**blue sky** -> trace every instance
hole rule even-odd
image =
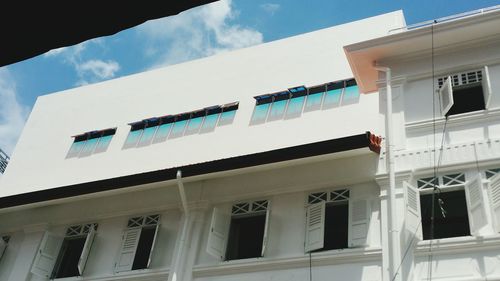
[[[220,0],[214,3],[195,8],[174,16],[147,22],[138,26],[107,37],[96,38],[77,45],[53,50],[40,56],[0,68],[0,148],[11,154],[28,116],[38,96],[132,74],[159,67],[165,66],[271,41],[344,23],[397,10],[403,10],[407,24],[412,24],[477,9],[498,5],[499,1],[471,0],[452,1],[448,0],[403,0],[399,1],[383,0],[365,0],[361,1],[345,0]]]

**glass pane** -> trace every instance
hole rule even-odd
[[[320,109],[324,92],[319,92],[321,93],[316,93],[308,95],[306,101],[306,103],[304,111],[311,111]]]
[[[86,141],[81,141],[77,142],[74,142],[70,148],[69,152],[68,150],[67,158],[74,157],[78,156],[78,155],[82,149],[85,145]]]
[[[109,146],[110,143],[113,136],[114,135],[109,135],[100,138],[98,143],[95,149],[95,153],[105,152]]]
[[[302,111],[305,99],[305,96],[300,96],[302,97],[298,97],[290,99],[287,109],[286,114],[286,118],[291,118],[300,117],[300,116],[302,113]]]
[[[204,119],[202,126],[200,130],[200,134],[201,133],[211,132],[214,131],[217,124],[217,122],[219,118],[219,114],[210,114],[212,115],[207,115]]]
[[[140,140],[138,144],[138,146],[146,146],[150,144],[151,144],[153,138],[158,127],[159,126],[152,126],[154,127],[149,127],[144,129]]]
[[[194,134],[198,133],[203,122],[204,117],[198,117],[190,119],[189,123],[187,127],[186,134]]]
[[[222,126],[227,125],[232,123],[234,119],[236,114],[236,110],[231,110],[233,111],[222,112],[220,115],[220,117],[217,125],[220,126]]]
[[[85,146],[80,153],[80,157],[87,156],[91,155],[93,152],[98,142],[99,138],[88,139]]]
[[[251,124],[261,124],[265,122],[267,118],[268,112],[271,104],[269,103],[265,103],[267,104],[257,105],[255,107],[252,116],[251,120]]]
[[[359,89],[357,85],[353,85],[355,86],[350,86],[345,88],[344,93],[343,99],[342,100],[342,104],[348,104],[357,103],[359,100],[360,95],[359,93]]]
[[[174,124],[171,132],[169,138],[174,138],[181,137],[183,134],[186,126],[189,120],[188,118],[188,120],[184,120],[176,122]]]
[[[318,203],[322,201],[326,201],[327,199],[327,193],[325,192],[321,192],[317,193],[313,193],[309,195],[308,199],[308,203],[311,204]]]
[[[497,169],[490,169],[485,171],[486,177],[488,179],[492,177],[500,172],[500,168],[495,168]]]
[[[417,187],[421,189],[429,188],[433,188],[433,187],[438,185],[438,178],[430,177],[428,178],[424,178],[417,180]]]
[[[339,105],[343,89],[333,89],[335,90],[330,90],[326,92],[325,97],[323,103],[323,109],[326,109],[335,107]]]
[[[268,121],[278,120],[283,118],[286,108],[288,101],[289,100],[282,100],[280,101],[276,101],[272,103],[271,108],[269,114]]]
[[[143,131],[144,130],[137,130],[135,131],[130,131],[128,136],[125,142],[124,147],[125,148],[135,147],[137,144],[140,138]]]
[[[172,128],[172,123],[167,123],[169,124],[164,124],[160,125],[156,131],[155,138],[154,136],[153,143],[158,143],[166,140],[170,132],[170,128]]]

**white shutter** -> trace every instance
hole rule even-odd
[[[210,228],[207,245],[207,253],[219,259],[224,259],[225,254],[224,252],[228,234],[228,230],[229,222],[230,217],[221,211],[216,206],[213,210],[211,223]]]
[[[265,225],[264,230],[262,247],[261,254],[262,258],[265,254],[266,248],[267,248],[268,236],[268,232],[270,217],[271,207],[271,203],[272,202],[268,201],[266,213]]]
[[[422,231],[418,229],[421,227],[421,218],[420,201],[420,197],[419,190],[404,180],[403,184],[405,203],[405,223],[404,221],[405,228],[408,232],[409,236],[409,241],[413,240],[414,236],[422,240]]]
[[[468,181],[465,185],[465,191],[466,195],[469,218],[472,233],[477,235],[482,227],[486,226],[487,222],[484,209],[484,202],[482,194],[482,181],[480,175]]]
[[[307,207],[306,220],[306,227],[305,248],[305,252],[309,252],[314,250],[324,248],[324,239],[325,217],[325,201],[320,201],[322,202],[311,205]]]
[[[482,76],[482,88],[484,97],[485,107],[487,109],[489,108],[492,92],[491,83],[490,83],[488,66],[484,66]]]
[[[80,276],[83,275],[83,274],[90,252],[96,233],[94,224],[90,228],[89,232],[87,235],[83,249],[78,262],[78,268]]]
[[[2,237],[0,237],[0,261],[3,256],[5,252],[7,247],[7,243],[4,241]]]
[[[132,229],[127,229],[124,233],[120,252],[117,261],[115,265],[115,271],[118,272],[131,270],[134,260],[135,254],[137,249],[140,236],[142,228],[134,228]]]
[[[500,233],[500,173],[488,179],[490,180],[488,187],[490,201],[491,207],[493,211],[493,216],[495,224],[495,230]]]
[[[155,227],[155,232],[151,246],[150,250],[147,264],[146,268],[149,268],[150,264],[151,264],[153,251],[156,243],[156,241],[158,234],[160,226],[158,223]]]
[[[445,80],[440,90],[439,91],[439,97],[442,115],[446,115],[453,105],[454,102],[453,97],[452,81],[450,76],[448,76]]]
[[[348,232],[349,242],[349,247],[367,246],[367,237],[369,225],[369,215],[370,217],[368,202],[367,200],[354,199],[349,201],[349,228]]]
[[[62,243],[62,238],[54,235],[46,231],[41,241],[39,249],[31,269],[31,273],[32,273],[43,278],[50,278]]]

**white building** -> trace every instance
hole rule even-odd
[[[0,185],[0,233],[5,241],[0,243],[0,280],[197,280],[347,280],[500,280],[500,190],[497,173],[500,166],[500,28],[500,10],[494,9],[416,27],[405,27],[403,12],[399,11],[228,53],[39,97],[27,122]],[[454,96],[455,104],[443,114],[439,106]],[[380,135],[389,146],[393,161],[387,161]],[[433,193],[436,200],[434,225],[429,214]],[[386,118],[387,96],[392,94],[392,113]],[[435,176],[439,187],[432,188]]]

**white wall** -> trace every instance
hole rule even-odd
[[[196,163],[342,137],[372,131],[376,133],[380,130],[377,94],[363,95],[355,104],[343,105],[335,108],[304,113],[300,118],[270,122],[259,125],[249,125],[255,102],[253,96],[282,90],[299,85],[309,86],[353,77],[341,46],[387,34],[389,30],[403,25],[403,13],[399,11],[253,47],[100,83],[39,97],[20,138],[2,182],[0,196],[5,196],[79,183]],[[125,140],[130,128],[127,123],[151,117],[175,114],[240,100],[240,106],[232,125],[217,128],[211,133],[185,136],[142,148],[122,149]],[[81,158],[64,159],[72,142],[71,135],[117,126],[118,130],[106,152]]]

